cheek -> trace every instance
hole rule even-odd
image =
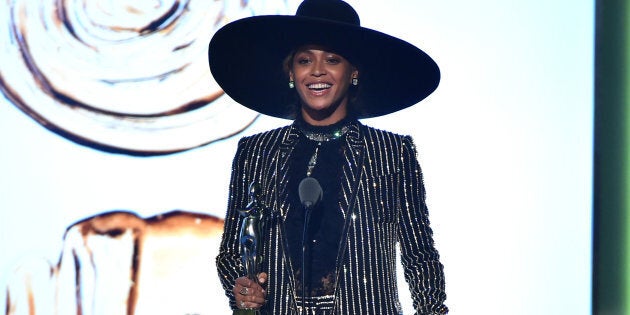
[[[307,94],[309,91],[307,87],[306,87],[302,84],[297,84],[296,82],[295,89],[300,99],[303,99]],[[297,83],[297,78],[296,81]]]
[[[350,83],[352,79],[353,73],[351,71],[347,71],[342,74],[342,79],[345,82]]]

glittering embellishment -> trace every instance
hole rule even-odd
[[[319,142],[317,145],[313,154],[309,160],[309,162],[307,168],[306,176],[309,177],[312,175],[313,170],[317,163],[317,161],[319,150],[322,144],[322,142]]]
[[[311,130],[302,130],[305,136],[310,140],[321,142],[325,142],[341,138],[345,134],[349,131],[349,125],[344,125],[338,129],[331,132],[318,132]]]

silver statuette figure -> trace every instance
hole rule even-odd
[[[263,216],[265,207],[262,201],[262,190],[258,184],[254,182],[249,185],[249,193],[250,201],[245,209],[238,211],[243,218],[239,234],[240,238],[240,252],[242,261],[247,277],[252,280],[258,282],[257,278],[262,260],[261,245],[261,224],[263,220]],[[234,311],[234,315],[258,315],[262,313],[258,310],[252,309],[240,309]]]

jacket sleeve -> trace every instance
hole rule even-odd
[[[405,278],[410,287],[414,308],[418,314],[448,314],[448,308],[443,304],[446,298],[443,266],[439,260],[439,254],[435,247],[428,217],[428,209],[425,202],[426,196],[421,169],[417,157],[417,152],[411,137],[407,136],[402,138],[401,157],[401,183],[399,187],[400,203],[398,238],[401,250],[401,257]]]
[[[244,274],[239,251],[239,228],[241,223],[241,219],[238,209],[244,209],[247,203],[248,182],[245,176],[248,167],[247,160],[246,139],[240,139],[232,165],[227,211],[225,217],[224,229],[218,255],[216,258],[217,271],[225,293],[229,300],[230,308],[237,309],[235,298],[232,290],[236,279]]]

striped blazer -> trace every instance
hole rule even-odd
[[[337,255],[335,295],[320,305],[318,312],[309,310],[308,314],[402,314],[397,291],[396,254],[398,242],[405,275],[417,314],[445,314],[449,311],[443,303],[446,298],[443,269],[432,238],[421,170],[417,160],[417,152],[411,138],[366,126],[355,120],[344,138],[343,163],[340,206],[345,222]],[[286,246],[284,220],[291,206],[287,192],[289,158],[301,132],[294,124],[240,139],[233,162],[228,207],[220,249],[216,260],[219,276],[232,309],[237,309],[232,289],[236,279],[244,274],[239,253],[239,229],[242,219],[237,210],[245,208],[249,201],[248,186],[254,181],[262,187],[264,203],[270,211],[263,228],[262,270],[269,275],[266,289],[268,301],[262,309],[266,314],[301,314]]]

